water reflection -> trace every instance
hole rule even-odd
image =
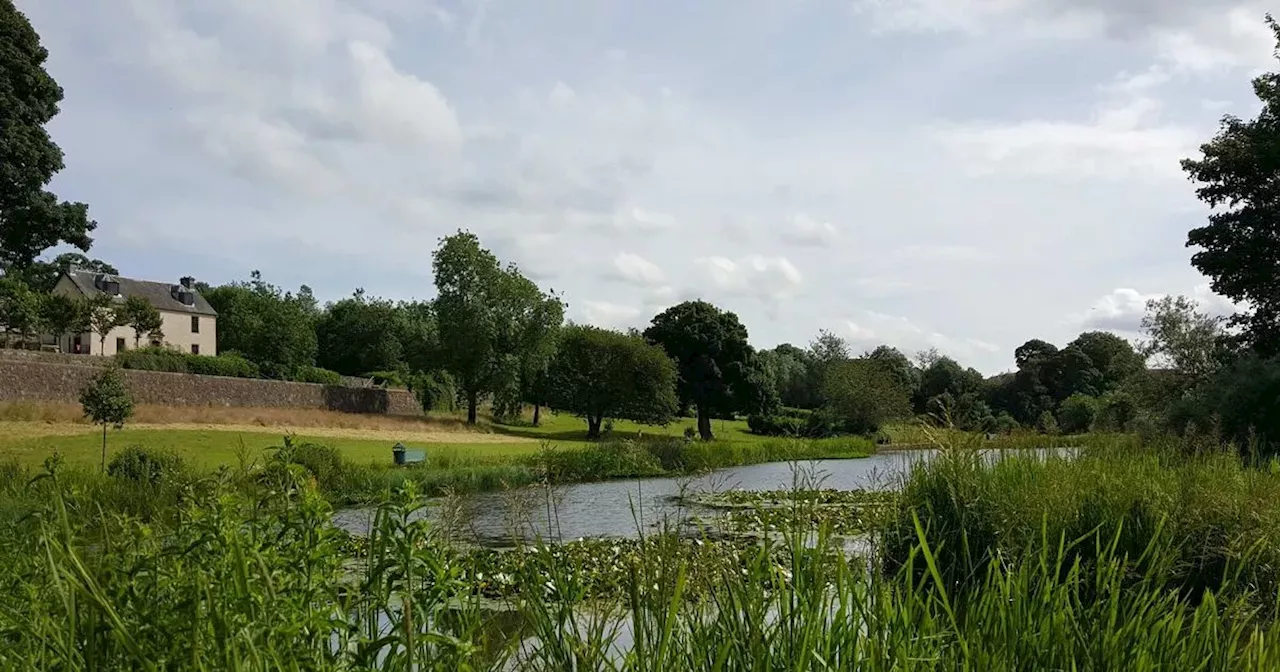
[[[916,450],[880,453],[867,458],[760,464],[719,470],[697,477],[644,479],[574,484],[553,488],[528,487],[513,491],[470,495],[448,503],[438,501],[427,509],[427,514],[463,533],[463,537],[483,545],[505,546],[517,539],[558,541],[597,536],[635,538],[664,526],[668,529],[682,528],[694,513],[677,501],[682,494],[732,489],[757,490],[788,489],[798,484],[843,490],[895,488],[915,464],[935,458],[937,450]],[[364,533],[372,521],[372,509],[345,509],[334,514],[338,525],[354,533]],[[1049,453],[1045,450],[1020,451],[987,451],[983,456],[990,461],[1011,453]]]

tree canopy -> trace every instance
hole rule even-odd
[[[265,375],[272,378],[289,379],[303,368],[314,365],[318,349],[314,325],[316,317],[316,302],[309,288],[303,285],[297,293],[285,291],[263,280],[260,272],[254,271],[249,282],[237,282],[210,289],[202,294],[218,313],[219,352],[236,351],[258,366]]]
[[[882,359],[861,358],[835,362],[831,364],[825,377],[823,395],[827,400],[826,409],[838,420],[844,431],[857,434],[875,433],[887,420],[910,416],[911,406],[907,390],[901,384],[890,362]]]
[[[721,310],[708,302],[697,300],[678,304],[655,316],[643,335],[646,339],[661,346],[676,363],[679,373],[678,395],[682,405],[697,409],[699,434],[705,441],[713,438],[711,420],[714,415],[732,413],[742,409],[743,401],[757,397],[746,386],[750,384],[748,368],[753,362],[753,351],[748,342],[748,332],[734,313]]]
[[[677,410],[676,384],[677,374],[675,364],[663,349],[634,336],[589,326],[570,325],[562,330],[557,351],[548,368],[548,404],[553,408],[583,417],[588,422],[588,438],[599,438],[603,420],[610,418],[621,418],[649,424],[665,424]]]
[[[86,204],[62,201],[45,189],[55,174],[64,168],[63,154],[43,127],[58,113],[63,91],[44,68],[48,53],[28,20],[15,6],[12,0],[0,0],[0,92],[0,268],[25,269],[43,251],[63,242],[87,251],[91,243],[90,232],[97,226],[88,216]]]
[[[1280,254],[1280,166],[1280,73],[1268,72],[1253,79],[1253,91],[1263,106],[1257,117],[1247,121],[1231,115],[1224,116],[1216,136],[1200,147],[1201,157],[1184,159],[1181,166],[1191,180],[1199,184],[1196,195],[1214,210],[1205,225],[1189,231],[1186,246],[1200,248],[1191,257],[1192,266],[1211,279],[1211,287],[1217,293],[1237,301],[1247,301],[1252,310],[1238,316],[1237,323],[1244,327],[1246,337],[1261,355],[1280,354],[1280,273],[1276,272]],[[1266,19],[1280,49],[1280,27],[1269,14]]]

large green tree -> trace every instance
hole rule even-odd
[[[148,300],[140,296],[129,296],[122,307],[121,315],[122,321],[134,330],[135,349],[142,339],[145,335],[158,340],[163,338],[163,318],[158,309]]]
[[[254,271],[249,282],[238,282],[213,288],[202,294],[218,313],[218,347],[220,352],[236,351],[255,363],[267,377],[286,379],[296,374],[301,368],[314,365],[317,352],[317,344],[314,323],[317,317],[315,300],[309,288],[303,285],[297,293],[287,292],[263,280],[260,272]]]
[[[87,303],[83,300],[60,294],[50,294],[44,296],[41,303],[41,320],[45,329],[58,338],[60,348],[63,337],[69,334],[86,333],[90,328],[89,316]]]
[[[390,300],[367,297],[363,289],[357,289],[351,297],[329,304],[316,323],[316,334],[318,350],[317,361],[319,366],[350,376],[360,376],[371,372],[396,370],[404,364],[405,349],[401,341],[404,331],[402,310]]]
[[[0,268],[24,269],[43,251],[62,242],[87,251],[92,241],[88,234],[97,226],[88,216],[86,204],[61,201],[45,188],[56,173],[64,168],[63,154],[43,127],[57,114],[63,91],[43,67],[48,55],[31,24],[10,0],[0,0]]]
[[[1225,350],[1227,337],[1220,318],[1202,312],[1194,301],[1184,296],[1167,296],[1149,301],[1141,325],[1144,341],[1140,344],[1141,353],[1156,366],[1167,370],[1180,391],[1185,391],[1206,380],[1228,360]]]
[[[807,351],[785,342],[773,349],[759,352],[758,357],[760,365],[772,380],[781,402],[785,406],[800,408],[816,408],[819,403],[820,390],[815,389],[809,372],[813,363],[811,355]]]
[[[678,394],[682,405],[696,409],[699,435],[706,441],[714,438],[711,425],[712,417],[747,410],[742,403],[758,396],[748,389],[753,351],[748,342],[748,332],[734,313],[722,310],[707,302],[698,300],[681,303],[655,316],[643,335],[646,339],[661,346],[676,361],[679,374]]]
[[[1237,301],[1247,301],[1252,309],[1236,318],[1252,345],[1263,355],[1280,354],[1280,73],[1272,72],[1259,75],[1253,81],[1253,90],[1263,106],[1257,117],[1248,121],[1229,115],[1223,118],[1217,135],[1200,147],[1201,157],[1185,159],[1181,165],[1191,180],[1198,184],[1197,196],[1214,210],[1209,216],[1207,225],[1190,230],[1186,246],[1200,248],[1191,258],[1193,266],[1210,278],[1213,291]],[[1268,14],[1267,21],[1280,46],[1280,26]]]
[[[41,296],[32,290],[18,276],[0,275],[0,329],[4,332],[0,337],[0,348],[15,337],[20,341],[25,342],[38,330],[40,323]]]
[[[544,294],[514,266],[502,267],[496,257],[481,245],[478,237],[469,232],[461,231],[442,239],[432,258],[438,295],[434,303],[441,363],[452,374],[468,408],[468,424],[476,424],[479,400],[498,391],[509,392],[520,384],[520,374],[529,344],[540,327],[554,323],[555,303],[563,315],[563,306],[556,297]]]
[[[838,420],[843,431],[859,434],[875,433],[885,421],[909,416],[912,410],[907,390],[903,387],[890,362],[881,359],[862,358],[832,363],[825,377],[823,395],[827,400],[825,408]]]
[[[588,326],[569,325],[563,329],[559,339],[559,347],[548,368],[548,404],[555,409],[572,413],[585,419],[588,425],[588,438],[599,438],[604,419],[619,418],[649,424],[665,424],[677,410],[676,384],[677,374],[675,365],[662,348],[635,336]]]
[[[1066,347],[1075,348],[1086,355],[1099,373],[1098,386],[1102,392],[1117,389],[1122,382],[1142,369],[1144,365],[1142,356],[1137,353],[1130,342],[1112,333],[1099,331],[1089,331],[1081,334]]]
[[[44,293],[52,292],[61,275],[74,267],[98,273],[118,275],[119,271],[114,266],[100,259],[92,259],[80,253],[69,252],[57,255],[52,261],[35,261],[21,272],[24,279],[34,290]]]

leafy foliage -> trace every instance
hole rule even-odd
[[[1100,405],[1098,399],[1081,393],[1077,393],[1064,400],[1058,410],[1057,417],[1058,428],[1064,433],[1071,434],[1083,433],[1089,431],[1099,413]]]
[[[677,364],[679,375],[678,396],[681,404],[697,408],[699,434],[705,441],[713,438],[711,419],[713,415],[732,413],[743,408],[743,400],[757,396],[748,389],[748,368],[753,362],[747,331],[734,313],[724,311],[704,301],[689,301],[674,306],[654,317],[650,327],[643,332],[646,339],[661,346]]]
[[[88,235],[97,225],[88,218],[86,204],[61,201],[44,188],[64,166],[62,152],[43,127],[56,116],[63,91],[43,67],[48,54],[28,20],[15,6],[12,0],[0,0],[0,73],[0,268],[25,269],[42,251],[64,242],[86,251],[92,242]]]
[[[256,366],[237,352],[224,352],[215,356],[205,355],[196,355],[162,347],[145,347],[116,354],[116,363],[124,369],[146,370],[242,378],[261,378],[261,373]]]
[[[433,411],[451,412],[455,409],[458,396],[458,391],[453,378],[445,369],[436,371],[415,373],[408,376],[405,381],[409,388],[417,397],[424,412],[429,413]]]
[[[315,328],[318,348],[317,363],[321,366],[349,376],[359,376],[373,371],[392,370],[404,365],[405,350],[402,340],[405,331],[402,314],[398,306],[385,299],[367,298],[362,289],[357,289],[351,297],[328,305],[318,320]]]
[[[0,276],[0,327],[5,330],[4,338],[7,340],[16,335],[20,340],[25,341],[31,338],[39,328],[41,320],[41,296],[32,291],[19,277],[7,275]]]
[[[164,336],[162,329],[163,325],[163,319],[158,309],[151,302],[140,296],[129,296],[121,307],[120,316],[122,323],[133,328],[135,349],[143,337],[147,336],[155,340],[162,340]]]
[[[88,308],[86,301],[59,294],[44,295],[41,301],[41,322],[48,331],[58,338],[71,334],[88,332],[90,328]]]
[[[296,382],[318,384],[332,386],[337,386],[341,384],[341,375],[334,371],[312,366],[301,366],[296,369],[290,379]]]
[[[1181,166],[1191,180],[1199,184],[1196,195],[1215,211],[1208,218],[1208,223],[1189,232],[1186,245],[1200,248],[1191,258],[1192,266],[1211,279],[1212,290],[1236,301],[1247,301],[1252,309],[1235,320],[1261,355],[1280,354],[1280,280],[1276,272],[1276,260],[1280,258],[1280,236],[1276,236],[1280,213],[1280,186],[1275,178],[1280,172],[1280,73],[1268,72],[1253,79],[1253,90],[1263,107],[1256,118],[1246,121],[1231,115],[1224,116],[1218,134],[1200,147],[1201,157],[1184,159]],[[1267,21],[1280,49],[1280,26],[1268,14]]]
[[[51,262],[37,260],[21,271],[22,277],[35,291],[43,293],[51,293],[55,287],[62,274],[67,273],[73,266],[84,270],[111,275],[119,275],[118,269],[110,264],[99,259],[92,259],[82,254],[74,252],[68,252],[57,255]]]
[[[120,307],[116,302],[114,298],[104,293],[99,293],[90,297],[87,301],[87,312],[90,329],[97,335],[99,343],[99,352],[105,351],[105,343],[110,331],[126,323]]]
[[[137,445],[131,445],[112,457],[105,472],[111,477],[125,480],[137,484],[156,486],[176,478],[185,471],[185,465],[181,456],[171,452],[151,450]]]
[[[911,409],[909,397],[889,363],[878,359],[864,358],[835,363],[829,368],[825,377],[824,396],[827,400],[826,411],[836,418],[845,432],[856,434],[871,434],[879,430],[882,424],[889,420],[909,416]]]
[[[603,421],[612,418],[626,419],[649,424],[665,424],[677,410],[676,385],[677,375],[675,364],[660,347],[645,342],[642,338],[589,326],[570,325],[564,328],[559,341],[559,349],[548,369],[548,406],[581,416],[588,422],[588,438],[599,438]]]
[[[303,367],[313,366],[316,360],[317,343],[314,325],[317,311],[310,289],[304,285],[296,294],[284,291],[264,281],[259,271],[253,271],[250,281],[234,283],[213,288],[202,294],[218,313],[219,350],[232,350],[241,353],[258,367],[267,378],[290,379]]]

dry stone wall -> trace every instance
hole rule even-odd
[[[335,387],[316,384],[133,370],[123,372],[136,403],[181,406],[203,406],[313,408],[347,412],[404,415],[422,414],[415,396],[404,390]],[[35,357],[0,356],[0,401],[35,401],[78,402],[80,392],[101,368],[101,362],[66,363],[65,359],[101,359],[68,355],[50,355],[46,353]]]

